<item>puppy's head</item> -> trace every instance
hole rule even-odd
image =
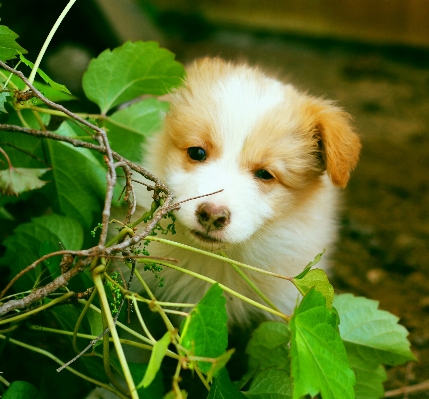
[[[177,218],[189,231],[199,245],[210,247],[220,247],[245,241],[270,222],[292,214],[317,192],[323,189],[322,176],[326,172],[334,185],[345,187],[358,158],[360,147],[359,139],[350,126],[348,115],[328,101],[317,99],[298,92],[292,87],[266,76],[258,70],[244,65],[234,65],[218,59],[201,59],[189,67],[185,86],[172,95],[171,106],[163,133],[154,140],[149,151],[151,158],[150,165],[173,191],[178,200],[207,195],[222,190],[215,194],[183,203]]]

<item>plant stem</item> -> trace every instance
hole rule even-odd
[[[175,307],[188,307],[192,308],[196,306],[196,304],[186,303],[165,302],[159,301],[154,301],[146,299],[146,298],[134,296],[134,298],[138,301],[144,302],[150,304],[154,303],[153,304],[165,307],[170,307],[168,306]],[[132,295],[127,294],[126,297],[128,299],[132,299]]]
[[[125,331],[134,336],[142,341],[147,343],[148,344],[152,345],[152,343],[149,339],[130,328],[118,321],[117,320],[116,325],[121,328]],[[98,313],[101,314],[101,310],[92,304],[89,307]],[[88,301],[81,299],[77,301],[82,304],[84,304]]]
[[[73,332],[73,336],[72,343],[74,351],[78,354],[80,353],[79,348],[78,350],[76,340],[81,323],[86,314],[89,307],[95,297],[97,293],[97,289],[94,289],[90,297],[84,307],[75,325],[75,327]]]
[[[134,308],[136,312],[137,316],[141,326],[148,337],[154,344],[157,342],[148,329],[141,314],[139,309],[138,304],[135,297],[133,296],[132,300],[134,305]]]
[[[31,84],[33,84],[37,70],[53,36],[61,23],[70,9],[77,0],[70,0],[69,2],[60,15],[52,28],[45,41],[38,55],[28,79]],[[26,86],[24,90],[25,91],[29,88]]]
[[[232,264],[260,273],[265,274],[270,276],[287,280],[292,282],[292,277],[286,276],[279,274],[275,273],[242,263],[231,259],[225,258],[224,256],[216,254],[203,250],[184,244],[178,243],[174,241],[169,240],[157,237],[158,236],[149,236],[145,237],[146,240],[155,241],[163,243],[185,249],[194,252],[208,256],[222,261]]]
[[[243,295],[208,277],[204,276],[200,274],[166,262],[161,261],[157,261],[158,264],[171,268],[192,276],[198,278],[211,284],[215,284],[218,283],[221,288],[225,291],[256,307],[278,316],[287,321],[289,321],[290,317],[276,310],[270,308]],[[145,263],[143,258],[136,260],[140,263]],[[137,270],[136,275],[138,278]]]
[[[8,339],[8,342],[25,348],[50,358],[60,365],[65,363],[49,352],[39,348],[11,338],[8,338],[0,333],[0,339]],[[117,394],[123,399],[128,399],[127,397],[119,393],[110,386],[99,381],[91,378],[87,376],[68,366],[66,368],[71,372],[76,375],[92,383],[109,390]]]
[[[120,362],[123,373],[132,399],[138,399],[138,394],[126,360],[125,356],[114,321],[112,316],[102,280],[102,276],[104,272],[105,266],[103,265],[99,265],[92,270],[92,277],[95,285],[99,294],[99,298],[107,321],[114,344],[118,358]]]
[[[8,387],[10,384],[5,378],[0,375],[0,382],[1,382]]]
[[[30,311],[8,318],[1,320],[0,321],[0,325],[24,319],[32,315],[55,305],[64,301],[69,298],[76,294],[73,292],[68,292],[62,296],[53,300],[48,303]]]
[[[29,325],[28,328],[32,330],[39,331],[44,331],[53,333],[57,334],[73,336],[73,332],[65,330],[61,330],[42,326],[33,325]],[[152,345],[142,344],[131,340],[120,338],[120,342],[127,345],[132,346],[143,349],[150,350],[154,349]],[[79,338],[91,340],[98,338],[98,337],[94,335],[81,333],[77,333],[75,337]],[[174,352],[168,351],[166,355],[173,358],[179,358]],[[109,338],[110,341],[113,342],[113,338]],[[3,329],[2,333],[6,332]]]
[[[134,272],[136,276],[151,299],[156,303],[156,299],[154,295],[137,269]],[[161,316],[169,331],[170,331],[174,333],[175,329],[173,325],[167,316],[163,311],[162,307],[158,306],[157,307],[157,308]],[[179,342],[179,338],[178,334],[175,334],[174,335]]]
[[[236,272],[240,275],[253,290],[256,294],[272,308],[275,310],[280,312],[280,311],[270,299],[265,295],[249,277],[235,264],[231,262],[230,263],[231,267],[233,267]],[[226,259],[227,257],[223,252],[222,254]]]

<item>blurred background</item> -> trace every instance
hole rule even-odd
[[[300,0],[151,0],[79,0],[74,5],[54,37],[42,65],[52,78],[65,85],[78,97],[83,97],[80,81],[90,59],[107,48],[111,49],[128,40],[156,40],[176,54],[179,61],[187,62],[197,57],[208,55],[248,61],[258,65],[312,94],[334,99],[351,114],[364,145],[360,163],[345,191],[341,235],[334,261],[333,284],[338,292],[350,292],[379,300],[381,307],[394,313],[409,330],[413,349],[420,362],[389,370],[388,390],[418,383],[429,378],[429,95],[429,2],[425,0]],[[20,35],[18,42],[29,51],[28,58],[34,61],[49,31],[66,4],[67,0],[9,0],[2,2],[0,10],[1,22]],[[428,391],[415,394],[411,398],[429,398]]]

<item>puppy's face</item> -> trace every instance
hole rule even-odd
[[[217,59],[203,59],[189,68],[186,85],[172,96],[171,111],[167,117],[165,130],[151,148],[152,164],[180,201],[195,197],[201,197],[183,203],[177,217],[198,244],[204,247],[217,248],[245,241],[270,223],[295,212],[322,187],[321,176],[326,170],[334,184],[344,187],[357,160],[360,147],[359,140],[348,124],[347,115],[329,103],[300,94],[294,88],[267,77],[258,71],[245,66],[234,66]]]

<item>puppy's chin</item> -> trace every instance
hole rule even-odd
[[[192,242],[199,246],[202,249],[213,251],[218,250],[222,250],[228,247],[231,244],[221,238],[213,236],[209,233],[207,233],[195,230],[188,230],[188,235],[192,238]]]

